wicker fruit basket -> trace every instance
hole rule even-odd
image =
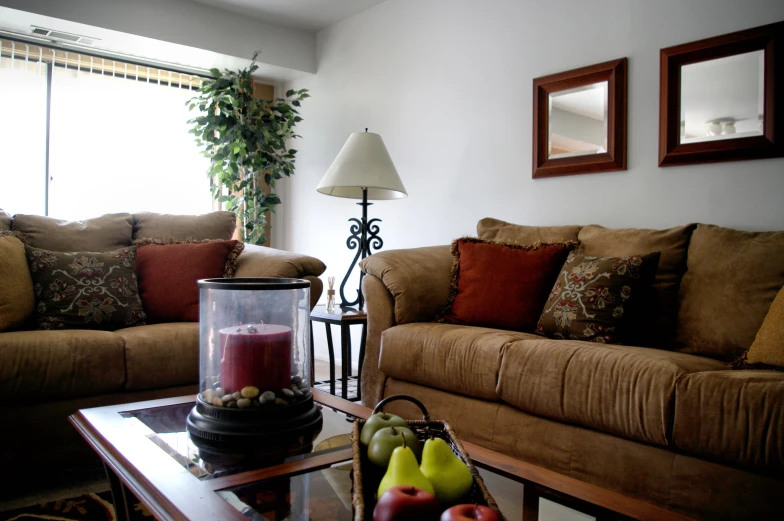
[[[378,403],[372,414],[382,411],[383,407],[390,402],[400,400],[410,401],[422,410],[423,420],[408,421],[409,427],[422,442],[431,437],[440,437],[448,443],[452,450],[468,467],[474,478],[474,485],[462,502],[487,506],[498,512],[501,519],[505,521],[504,517],[465,450],[446,421],[430,420],[426,407],[418,399],[405,395],[395,395],[386,398]],[[353,486],[352,501],[355,521],[371,521],[376,503],[376,491],[384,474],[383,470],[372,464],[367,457],[367,448],[360,443],[360,434],[365,421],[358,419],[354,421],[352,433],[353,461]]]

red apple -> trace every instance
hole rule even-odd
[[[487,506],[470,504],[463,504],[454,506],[443,512],[439,521],[500,521],[500,516],[496,511]]]
[[[410,520],[437,521],[441,509],[437,499],[433,494],[415,487],[403,485],[392,487],[385,492],[379,499],[373,513],[373,521],[406,521]]]

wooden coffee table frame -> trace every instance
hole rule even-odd
[[[80,410],[68,419],[104,461],[111,487],[118,521],[128,520],[129,492],[143,503],[158,520],[247,520],[244,516],[215,492],[221,490],[279,476],[300,474],[325,468],[351,459],[351,447],[304,459],[209,480],[200,480],[172,458],[163,456],[161,449],[149,440],[129,430],[121,413],[140,409],[169,406],[195,402],[195,396],[182,397]],[[546,498],[593,516],[599,520],[624,518],[656,521],[684,521],[691,518],[554,472],[464,441],[464,446],[476,465],[523,484],[523,520],[530,521],[538,519],[539,498]],[[363,406],[314,389],[314,399],[323,406],[360,418],[367,418],[372,411]]]

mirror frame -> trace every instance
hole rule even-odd
[[[627,169],[627,77],[628,59],[625,57],[620,59],[533,79],[533,179],[620,170]],[[605,153],[549,159],[548,152],[549,130],[549,94],[604,81],[608,81],[607,149]]]
[[[678,165],[780,157],[784,156],[784,136],[780,135],[784,128],[784,46],[784,21],[768,25],[661,49],[660,58],[659,167]],[[692,64],[759,50],[765,50],[764,66],[763,135],[684,144],[680,144],[680,114],[681,66]],[[776,134],[777,127],[781,131]]]

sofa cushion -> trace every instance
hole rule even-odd
[[[497,328],[509,330],[533,332],[542,309],[559,271],[569,252],[577,246],[577,242],[561,243],[539,243],[531,245],[498,242],[472,238],[463,238],[453,242],[451,251],[454,257],[452,272],[452,286],[449,308],[442,320],[451,323]]]
[[[577,253],[601,257],[616,257],[661,252],[658,268],[651,290],[651,297],[647,300],[644,314],[651,319],[641,325],[638,345],[671,348],[674,344],[677,316],[678,292],[682,278],[686,270],[686,258],[691,235],[696,226],[693,224],[664,230],[638,229],[609,229],[594,225],[583,227],[578,236],[581,243]]]
[[[233,212],[227,211],[217,211],[200,215],[174,215],[145,212],[133,214],[133,239],[147,238],[170,239],[180,241],[191,240],[227,240],[231,239],[236,226],[236,218]]]
[[[12,218],[7,212],[0,208],[0,231],[7,231],[11,230],[11,226]]]
[[[650,286],[656,271],[660,252],[622,257],[593,257],[571,252],[562,267],[543,309],[536,328],[536,333],[552,338],[582,340],[604,343],[633,343],[638,323],[649,317],[643,315],[645,301],[650,298]]]
[[[22,327],[31,317],[35,307],[35,298],[33,290],[33,283],[27,263],[24,244],[20,238],[14,232],[0,231],[0,331]]]
[[[739,359],[732,364],[735,369],[771,369],[784,371],[784,286],[776,296],[749,350]]]
[[[119,213],[106,215],[82,221],[65,221],[42,216],[17,214],[13,221],[13,229],[24,233],[28,244],[36,248],[46,249],[51,251],[68,252],[79,251],[102,252],[114,250],[132,245],[132,215],[127,213]]]
[[[531,244],[539,242],[554,242],[577,241],[581,226],[528,226],[518,225],[492,218],[483,218],[477,224],[477,234],[479,238],[489,240],[515,242],[521,244]]]
[[[496,387],[502,352],[510,343],[526,338],[538,338],[531,334],[476,327],[428,323],[412,323],[393,327],[382,332],[379,369],[389,376],[435,388],[459,393],[487,400],[497,400]]]
[[[115,334],[124,341],[126,376],[125,388],[130,391],[159,388],[177,385],[199,383],[199,323],[169,323],[140,326],[116,331]]]
[[[684,376],[677,384],[675,396],[675,411],[673,431],[673,439],[676,447],[687,453],[737,466],[770,471],[780,474],[784,471],[784,373],[769,371],[732,371],[728,370],[689,374]]]
[[[676,381],[683,375],[693,372],[724,369],[725,365],[715,360],[662,350],[637,347],[608,345],[579,341],[539,339],[519,341],[508,345],[503,353],[497,391],[502,400],[523,410],[553,419],[584,426],[631,439],[664,446],[668,443]]]
[[[784,284],[784,232],[746,232],[702,224],[694,231],[689,248],[686,271],[680,289],[679,327],[677,339],[684,352],[730,361],[742,355],[751,345],[774,299]]]
[[[33,281],[36,301],[36,320],[39,329],[89,329],[112,330],[144,323],[146,317],[140,300],[136,274],[136,247],[132,246],[108,252],[56,252],[26,246],[26,253]]]
[[[121,391],[125,379],[124,344],[122,338],[110,332],[85,330],[68,330],[64,331],[29,331],[7,332],[0,334],[0,392],[8,399],[23,399],[29,403],[46,400],[63,400],[69,398]]]
[[[195,322],[199,320],[199,290],[197,280],[210,278],[233,277],[236,268],[237,260],[244,246],[241,242],[234,240],[180,242],[154,239],[142,239],[135,241],[138,245],[137,268],[141,298],[150,323],[177,322],[182,321]]]

